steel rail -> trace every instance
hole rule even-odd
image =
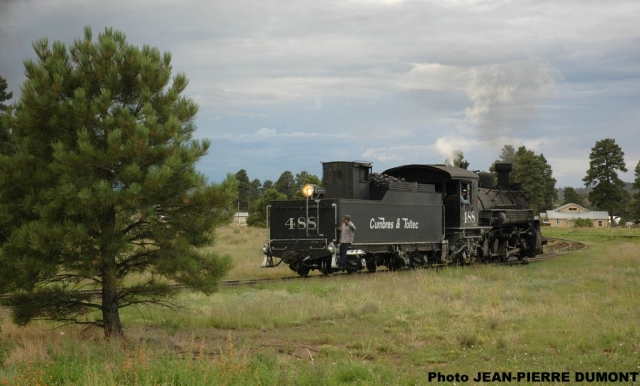
[[[519,265],[544,261],[587,248],[587,244],[581,242],[563,239],[550,238],[549,241],[553,241],[557,246],[533,258],[529,258],[525,260],[512,261],[500,263],[496,263],[496,265]],[[273,282],[307,279],[336,277],[353,275],[348,273],[338,273],[331,275],[315,275],[306,277],[296,276],[273,278],[266,278],[244,279],[224,280],[217,283],[218,287],[228,287],[251,286]],[[100,296],[102,290],[78,290],[73,292],[79,294],[87,294],[95,296]],[[358,274],[370,274],[392,272],[398,272],[390,270],[383,270],[374,272],[358,272]],[[177,291],[189,288],[181,284],[176,284],[171,287]],[[426,267],[424,269],[435,268],[442,268],[450,266],[445,264]],[[9,295],[1,294],[0,300],[6,299]],[[480,266],[487,265],[478,263],[470,266]]]

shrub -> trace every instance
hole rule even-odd
[[[574,223],[576,227],[585,228],[593,227],[593,224],[591,220],[589,219],[578,218],[574,220]]]

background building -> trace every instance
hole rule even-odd
[[[568,227],[575,226],[575,221],[578,219],[583,219],[590,220],[594,228],[605,228],[609,227],[609,216],[607,211],[591,211],[579,205],[573,203],[569,203],[552,210],[548,210],[544,213],[540,213],[541,220],[546,224],[552,227]]]
[[[238,212],[234,214],[233,221],[234,224],[246,224],[247,219],[249,215],[249,213],[247,212]]]

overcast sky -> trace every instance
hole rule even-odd
[[[505,145],[522,146],[546,157],[559,187],[582,187],[591,149],[599,139],[612,138],[624,150],[628,171],[620,176],[626,181],[633,181],[633,171],[640,158],[640,1],[550,0],[431,0],[427,1],[359,0],[332,1],[288,0],[137,0],[121,1],[55,0],[0,0],[0,75],[8,80],[8,90],[17,95],[24,80],[23,60],[34,57],[31,42],[44,37],[69,44],[82,36],[84,26],[92,26],[95,36],[109,26],[126,34],[129,42],[140,47],[146,43],[172,53],[174,72],[184,72],[191,81],[185,93],[199,103],[197,138],[210,138],[213,146],[197,167],[213,182],[221,181],[226,174],[245,169],[251,179],[276,180],[284,170],[322,175],[321,162],[363,160],[373,162],[374,173],[409,163],[442,163],[454,150],[462,150],[472,169],[487,170]]]

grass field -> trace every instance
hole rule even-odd
[[[340,276],[273,283],[255,287],[225,288],[210,296],[184,292],[175,299],[182,309],[128,309],[121,312],[127,339],[117,342],[105,342],[100,331],[40,323],[22,329],[11,324],[6,310],[0,310],[0,384],[150,385],[341,384],[366,385],[414,385],[450,383],[427,378],[430,373],[453,377],[467,374],[471,385],[478,372],[504,372],[515,375],[519,372],[568,372],[573,380],[576,372],[588,374],[609,372],[640,372],[640,230],[551,229],[545,228],[544,235],[586,242],[589,248],[545,262],[513,267],[491,266]],[[215,252],[230,254],[236,263],[228,278],[293,276],[287,266],[260,270],[265,231],[233,225],[219,230]]]

